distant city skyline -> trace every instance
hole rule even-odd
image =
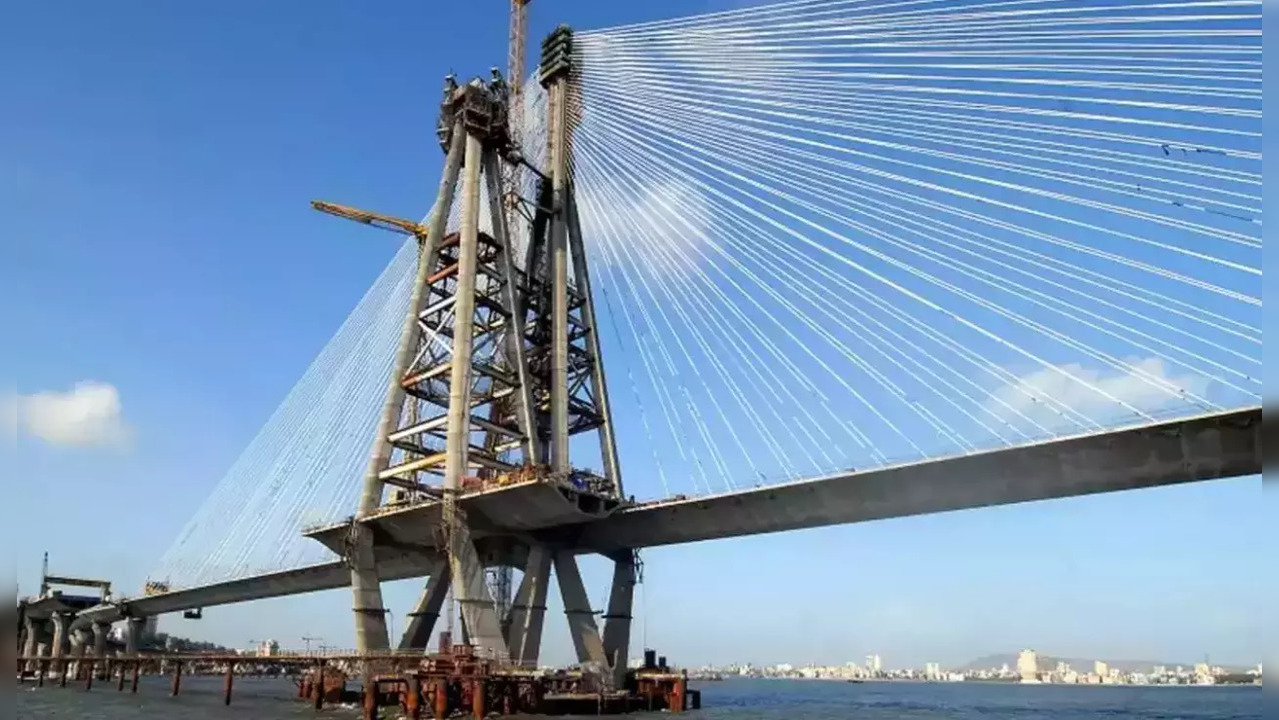
[[[768,665],[756,665],[749,663],[731,663],[719,666],[704,666],[694,669],[734,675],[773,677],[800,677],[818,679],[923,679],[941,681],[958,681],[967,679],[1014,680],[1026,683],[1103,684],[1137,684],[1160,683],[1207,685],[1228,677],[1262,677],[1263,663],[1248,665],[1223,665],[1209,662],[1175,663],[1164,661],[1117,661],[1050,658],[1031,648],[1011,654],[1003,661],[997,656],[979,658],[961,666],[949,667],[939,662],[927,662],[920,666],[884,664],[879,654],[868,655],[864,663],[850,661],[840,664],[799,664],[787,662]]]

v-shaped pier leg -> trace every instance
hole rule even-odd
[[[546,608],[546,602],[551,570],[551,551],[544,546],[534,544],[530,549],[523,577],[511,609],[511,619],[508,639],[512,660],[523,667],[537,667]]]
[[[408,614],[409,621],[399,645],[400,651],[419,650],[424,651],[428,648],[431,634],[439,617],[450,586],[450,572],[449,563],[446,557],[441,556],[432,563],[429,579],[413,611]]]
[[[614,559],[614,572],[605,621],[603,637],[604,652],[613,670],[614,688],[624,685],[627,670],[634,590],[637,581],[635,555],[632,551],[627,551]]]
[[[601,664],[607,663],[604,648],[582,580],[575,555],[565,551],[558,551],[555,555],[555,570],[571,634],[579,663],[591,662]]]
[[[459,606],[469,642],[480,656],[506,661],[510,658],[494,603],[485,582],[484,567],[470,537],[469,529],[463,521],[457,523],[451,534],[450,551],[451,575],[454,580],[454,595]]]

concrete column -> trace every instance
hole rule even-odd
[[[55,659],[61,658],[65,656],[67,651],[69,640],[69,626],[72,619],[72,614],[59,612],[54,614],[52,618],[53,634],[51,649],[51,657]]]
[[[125,633],[125,653],[129,655],[137,655],[139,648],[139,644],[144,628],[145,618],[129,618],[126,620]]]
[[[419,333],[418,317],[428,297],[426,286],[437,260],[439,248],[449,217],[466,136],[461,122],[455,125],[441,183],[428,225],[427,237],[419,251],[418,264],[392,373],[388,380],[387,393],[365,474],[357,519],[364,517],[378,508],[382,502],[384,484],[380,474],[387,466],[392,448],[387,440],[401,416],[405,394],[401,381],[408,369],[417,349]],[[357,650],[361,654],[389,649],[390,643],[372,534],[358,522],[352,526],[352,549],[349,557],[356,629]]]
[[[408,623],[399,645],[400,650],[424,650],[428,647],[431,634],[439,616],[450,586],[449,561],[442,556],[432,563],[429,579],[413,611],[408,614]]]
[[[530,550],[522,581],[517,591],[511,610],[511,619],[508,640],[513,661],[524,667],[537,667],[550,577],[552,555],[549,549],[540,545],[532,545]]]
[[[462,177],[461,211],[457,279],[454,307],[453,344],[447,423],[443,508],[443,519],[447,537],[451,584],[472,641],[482,655],[504,661],[510,657],[493,601],[484,582],[484,569],[475,550],[466,521],[456,503],[462,477],[469,471],[468,450],[470,446],[472,358],[474,335],[475,294],[477,267],[479,199],[483,149],[480,138],[468,134]]]
[[[33,658],[37,655],[39,642],[42,631],[43,622],[28,616],[24,618],[25,643],[22,651],[22,655],[29,658]],[[29,659],[26,665],[26,669],[30,672],[36,670],[36,664]]]
[[[470,385],[472,377],[472,359],[478,240],[478,210],[482,155],[482,146],[478,137],[468,135],[462,177],[460,236],[458,251],[458,265],[454,307],[453,346],[447,416],[446,455],[444,483],[444,508],[446,529],[453,530],[449,525],[455,519],[453,509],[461,484],[461,478],[468,472],[468,452],[470,441]]]
[[[580,574],[575,555],[565,551],[557,551],[554,557],[555,570],[572,638],[579,663],[594,662],[604,667],[607,663],[604,648]]]
[[[450,532],[449,545],[451,586],[464,623],[464,629],[478,653],[485,657],[504,662],[509,661],[509,652],[493,600],[485,584],[484,569],[471,538],[468,525],[463,518],[461,522],[456,523]]]
[[[107,641],[111,625],[107,623],[98,622],[93,624],[92,632],[93,634],[93,654],[96,659],[94,669],[98,676],[98,679],[106,679],[106,670],[107,664],[105,661],[107,654]]]
[[[75,659],[75,663],[71,672],[73,677],[79,677],[83,663],[83,659],[88,649],[88,646],[91,641],[91,634],[88,630],[82,629],[78,629],[71,634],[71,654]]]
[[[614,559],[614,570],[604,627],[603,642],[606,657],[612,668],[615,687],[620,687],[625,681],[627,667],[631,626],[634,588],[636,581],[635,557],[633,552],[626,551]]]
[[[571,187],[566,195],[566,206],[570,253],[573,260],[576,288],[583,296],[582,319],[587,328],[586,347],[592,359],[592,383],[597,410],[603,422],[598,431],[605,477],[613,483],[615,492],[619,498],[624,496],[622,480],[612,420],[611,409],[604,369],[601,358],[602,354],[585,247],[573,189]]]
[[[551,374],[551,465],[554,472],[565,473],[570,472],[568,417],[568,278],[567,216],[566,198],[568,182],[568,169],[567,80],[560,78],[548,89],[551,115],[549,124],[551,171],[553,190],[553,212],[550,233],[552,299]]]

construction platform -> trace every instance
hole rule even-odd
[[[322,661],[299,678],[298,695],[320,709],[327,703],[359,703],[366,719],[378,718],[380,708],[397,707],[407,718],[488,717],[492,715],[598,715],[650,711],[680,712],[701,707],[700,691],[688,688],[687,673],[671,670],[650,651],[646,653],[645,666],[628,673],[626,687],[612,690],[603,685],[608,674],[581,669],[548,672],[506,666],[474,656],[470,645],[457,645],[435,654],[417,658],[409,664],[402,655],[369,660],[371,676],[358,693],[347,689],[348,678],[345,672]]]
[[[689,688],[687,673],[669,668],[652,650],[646,651],[644,665],[627,673],[625,688],[611,689],[605,684],[610,673],[584,668],[550,671],[514,667],[477,657],[469,645],[454,645],[431,655],[293,655],[262,657],[214,654],[145,654],[100,658],[88,655],[64,657],[18,657],[18,683],[30,680],[43,687],[47,680],[66,688],[71,682],[89,692],[97,681],[120,692],[138,692],[141,675],[167,675],[170,679],[170,696],[179,696],[184,675],[219,675],[223,677],[223,701],[230,706],[236,677],[284,674],[296,680],[297,698],[319,709],[333,704],[359,705],[365,720],[377,720],[385,708],[397,708],[407,718],[484,717],[514,715],[597,715],[652,711],[678,713],[701,708],[701,691]],[[354,683],[355,677],[368,677],[367,682]]]

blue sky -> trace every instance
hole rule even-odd
[[[0,46],[11,111],[0,115],[0,196],[12,199],[4,220],[11,349],[0,357],[0,374],[24,394],[63,390],[90,379],[115,386],[129,434],[117,447],[68,449],[23,439],[4,464],[17,576],[23,592],[34,590],[41,551],[48,549],[58,572],[103,576],[132,592],[399,246],[396,237],[359,230],[313,212],[306,203],[319,197],[413,217],[427,211],[442,160],[433,136],[439,77],[451,69],[468,75],[505,62],[505,1],[460,4],[389,3],[373,13],[350,4],[252,3],[133,6],[23,6],[11,16],[13,27],[59,26],[54,40],[30,34]],[[649,644],[687,661],[841,661],[881,652],[888,663],[963,662],[971,656],[1029,646],[1060,655],[1253,662],[1260,657],[1261,537],[1258,478],[648,551],[642,614]],[[350,646],[349,596],[345,591],[210,611],[200,625],[168,619],[166,630],[234,645],[270,635],[291,646],[305,633]],[[530,37],[537,39],[561,20],[590,28],[710,8],[683,2],[601,3],[537,0],[531,8]],[[547,628],[547,658],[564,661],[571,653],[560,615]],[[392,609],[405,608],[417,591],[413,580],[387,591]],[[601,567],[586,567],[596,604],[604,597]]]

